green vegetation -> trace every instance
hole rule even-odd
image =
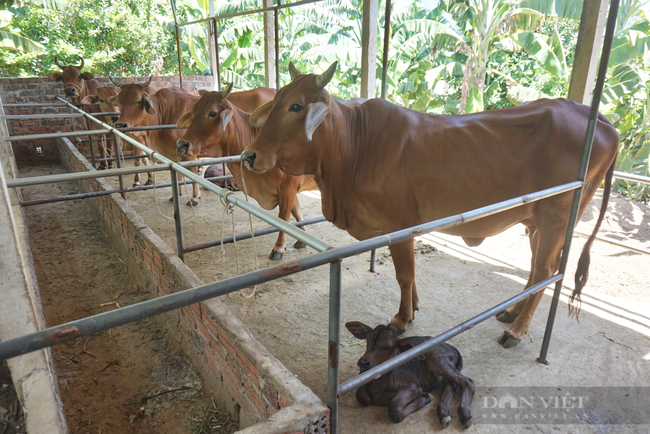
[[[393,0],[389,61],[387,69],[387,98],[398,104],[429,113],[466,113],[515,105],[529,99],[566,96],[583,0]],[[0,0],[0,72],[6,76],[46,75],[57,69],[53,61],[55,55],[64,63],[77,63],[80,55],[86,60],[87,69],[97,75],[175,75],[177,67],[173,19],[169,0],[38,0],[15,2]],[[601,111],[618,127],[622,138],[618,169],[648,176],[650,147],[650,100],[648,93],[650,62],[650,0],[622,0],[617,29]],[[289,81],[288,64],[291,60],[302,72],[319,72],[336,59],[341,65],[328,89],[339,98],[350,98],[359,95],[362,0],[325,0],[318,3],[279,12],[280,80],[282,85]],[[263,15],[253,15],[218,21],[221,78],[241,89],[264,85]],[[208,67],[206,24],[197,24],[180,28],[183,74],[202,74]],[[209,16],[209,0],[175,0],[178,22],[186,22]],[[216,15],[223,15],[262,7],[262,0],[231,0],[216,3]],[[649,201],[650,187],[617,181],[616,189],[638,200]],[[377,76],[381,77],[384,18],[380,12],[378,37],[379,47]],[[384,9],[384,1],[380,1],[380,11]]]

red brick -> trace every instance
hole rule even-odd
[[[197,303],[190,305],[191,309],[195,312],[198,318],[202,318],[202,309],[200,303]]]
[[[211,338],[208,330],[205,326],[200,319],[197,319],[195,323],[197,331],[205,343],[208,344],[211,342],[212,338]]]
[[[237,362],[241,367],[244,372],[249,376],[257,388],[259,389],[260,385],[259,380],[257,367],[252,363],[240,349],[236,349]]]
[[[205,324],[215,337],[218,336],[218,327],[216,321],[209,315],[205,314],[205,312],[203,312],[202,318]]]
[[[227,373],[224,373],[222,377],[226,388],[235,401],[241,405],[242,401],[239,389],[239,385],[235,383],[231,377],[229,377]]]
[[[204,353],[205,357],[208,362],[208,364],[212,370],[216,373],[220,375],[223,371],[223,369],[221,365],[220,365],[218,361],[210,351],[206,349]]]

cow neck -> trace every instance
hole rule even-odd
[[[233,118],[229,123],[229,127],[232,128],[233,134],[229,136],[230,138],[227,142],[226,155],[231,156],[240,155],[246,147],[252,143],[260,130],[249,125],[250,114],[233,105]],[[229,163],[228,166],[238,186],[243,186],[242,182],[240,169],[241,163],[237,162],[233,163]],[[251,172],[245,169],[244,174],[249,189],[254,186],[252,182],[253,177]],[[248,194],[252,194],[249,190]]]
[[[331,105],[330,116],[324,121],[329,123],[324,130],[330,131],[332,135],[319,142],[324,145],[321,153],[319,171],[314,176],[321,192],[322,210],[326,219],[342,229],[346,229],[350,226],[351,222],[345,212],[348,202],[355,199],[348,194],[350,185],[353,185],[355,169],[359,158],[359,140],[362,135],[362,124],[361,114],[357,107],[351,108],[330,97]]]

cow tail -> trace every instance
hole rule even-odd
[[[584,246],[578,264],[575,276],[575,288],[569,299],[569,317],[575,316],[578,321],[581,308],[581,293],[583,288],[586,284],[588,279],[588,271],[590,264],[590,249],[603,220],[607,208],[611,190],[614,170],[616,160],[614,160],[611,165],[606,175],[601,206],[600,213],[593,231]]]

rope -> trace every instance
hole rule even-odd
[[[162,217],[168,220],[176,220],[172,217],[168,217],[160,210],[157,199],[157,192],[156,185],[155,172],[153,172],[153,179],[154,201],[157,210]],[[187,221],[192,219],[196,214],[194,207],[190,198],[190,203],[192,210],[192,214],[189,218],[185,219],[181,219],[181,221]],[[164,164],[164,161],[160,160],[155,157],[155,151],[151,156],[153,163],[157,160]],[[190,195],[187,190],[187,181],[184,185],[185,186],[186,194]],[[181,209],[179,205],[179,213]],[[173,170],[171,166],[170,164],[170,169]]]
[[[255,271],[257,271],[259,267],[258,268],[257,254],[256,243],[253,228],[252,221],[252,217],[250,213],[248,213],[249,219],[249,223],[251,234],[252,242],[253,240],[254,253]],[[249,202],[243,168],[244,170],[243,164],[240,163],[240,174],[242,181],[242,190],[245,196],[246,202]],[[257,289],[257,285],[255,285],[250,295],[246,295],[242,289],[240,292],[243,296],[248,299],[252,298],[255,294]]]

